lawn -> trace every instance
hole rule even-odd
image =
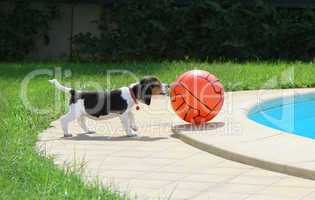
[[[63,71],[70,70],[72,74],[60,81],[76,85],[76,88],[85,89],[93,88],[95,82],[106,88],[107,84],[107,70],[120,69],[128,70],[139,77],[150,74],[159,76],[163,82],[172,82],[176,76],[189,69],[204,69],[216,75],[223,83],[227,91],[270,88],[315,87],[315,63],[285,63],[281,62],[269,63],[257,63],[253,62],[240,64],[228,63],[216,63],[182,62],[142,63],[102,64],[39,63],[17,64],[0,63],[0,199],[122,199],[127,198],[116,193],[109,188],[103,188],[96,184],[90,185],[85,184],[77,173],[69,170],[61,170],[54,165],[52,160],[39,155],[35,149],[35,145],[38,133],[47,128],[52,120],[57,119],[65,110],[64,106],[54,110],[54,88],[46,81],[54,77],[46,75],[36,77],[29,83],[28,94],[31,104],[40,108],[44,108],[49,111],[45,113],[32,112],[24,107],[20,99],[21,82],[28,73],[37,69],[53,69],[59,66]],[[134,80],[129,76],[121,74],[116,74],[111,78],[110,87],[119,87],[130,83]]]

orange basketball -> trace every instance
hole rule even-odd
[[[198,125],[205,123],[209,121],[215,117],[220,111],[224,101],[224,89],[218,78],[206,71],[198,70],[193,70],[185,73],[179,76],[176,80],[171,86],[171,103],[172,107],[179,117],[188,122]]]

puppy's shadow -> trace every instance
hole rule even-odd
[[[191,124],[186,124],[176,125],[172,127],[172,129],[180,131],[204,131],[215,130],[220,128],[224,126],[226,124],[223,122],[210,122],[199,126]]]
[[[109,136],[103,136],[99,135],[82,133],[83,134],[79,134],[70,138],[63,138],[66,140],[86,141],[106,141],[110,142],[132,141],[151,142],[165,139],[169,139],[166,137],[158,137],[140,136],[133,137],[123,136],[113,136],[115,137]]]

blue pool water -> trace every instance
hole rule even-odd
[[[290,133],[310,138],[315,139],[315,94],[309,94],[307,95],[303,95],[286,98],[277,99],[265,102],[254,107],[249,113],[248,117],[256,122],[269,127],[280,130]]]

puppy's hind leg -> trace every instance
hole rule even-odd
[[[80,126],[87,134],[91,134],[96,133],[94,131],[90,131],[87,126],[86,122],[86,118],[84,116],[80,116],[78,119],[78,122]]]
[[[69,112],[63,116],[62,115],[60,122],[61,120],[61,125],[64,132],[64,137],[72,137],[72,133],[71,135],[68,130],[69,123],[73,121],[77,118],[81,116],[82,114],[75,104],[71,104],[73,105],[70,105]]]
[[[61,117],[61,125],[64,133],[64,137],[72,137],[72,134],[69,133],[68,128],[70,122],[74,120],[75,120],[75,115],[74,115],[70,112],[68,112],[68,113]]]

